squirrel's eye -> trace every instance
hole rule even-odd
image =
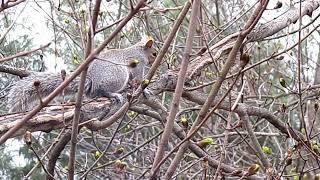
[[[156,54],[158,53],[154,52],[151,54],[155,57],[158,55]]]

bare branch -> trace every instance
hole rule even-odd
[[[44,45],[42,45],[38,48],[28,51],[18,53],[15,55],[8,57],[7,57],[0,59],[0,63],[4,63],[3,62],[11,60],[22,56],[26,56],[35,52],[39,50],[41,50],[47,48],[51,43],[52,42],[48,43]]]
[[[1,12],[7,9],[18,5],[23,2],[25,2],[25,0],[21,0],[11,1],[9,0],[5,2],[3,1],[1,1],[0,8],[0,12]]]
[[[6,73],[18,76],[21,78],[26,77],[32,74],[31,73],[31,72],[28,71],[24,69],[16,68],[5,65],[0,65],[0,72]]]
[[[195,31],[195,27],[193,23],[196,23],[196,17],[198,13],[199,7],[200,2],[198,0],[193,6],[192,15],[192,19],[189,26],[190,29],[189,29],[187,41],[187,46],[184,53],[181,66],[181,70],[180,70],[178,78],[174,96],[171,104],[171,108],[168,116],[166,124],[165,129],[160,142],[158,146],[157,152],[155,156],[155,159],[153,163],[152,171],[153,175],[150,177],[154,179],[156,175],[157,171],[155,171],[155,167],[159,165],[158,164],[162,158],[164,154],[164,147],[167,143],[172,131],[173,125],[178,108],[180,99],[181,96],[186,74],[189,61],[193,38]],[[180,25],[178,21],[177,26],[181,25],[182,20],[186,14],[191,5],[188,1],[184,9],[181,14],[180,23]],[[173,30],[172,36],[167,38],[167,47],[163,47],[166,48],[161,54],[163,58],[165,52],[175,33]],[[161,60],[159,56],[158,56],[153,67],[155,67],[153,71],[155,71],[155,69],[157,64],[159,65]],[[151,74],[152,70],[151,69],[150,75]]]
[[[116,35],[136,13],[138,13],[140,8],[144,6],[145,0],[140,0],[133,11],[131,11],[128,15],[118,26],[102,44],[89,55],[86,59],[75,71],[75,72],[60,85],[47,97],[43,100],[43,104],[39,105],[36,107],[30,112],[18,123],[5,134],[0,138],[0,144],[2,144],[9,138],[18,130],[23,126],[23,124],[31,118],[44,107],[55,97],[62,92],[63,89],[75,78],[87,67],[97,54],[99,54],[104,48]]]
[[[287,12],[278,18],[267,23],[261,25],[251,32],[248,36],[248,41],[259,41],[266,37],[268,37],[274,34],[287,27],[291,24],[295,24],[298,20],[300,16],[299,15],[299,8],[291,7]],[[303,2],[301,10],[301,17],[303,16],[312,14],[312,12],[318,8],[320,4],[320,0],[307,0]]]

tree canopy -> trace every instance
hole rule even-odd
[[[0,2],[0,100],[0,142],[1,146],[0,175],[9,179],[179,179],[222,179],[226,178],[245,179],[301,179],[320,179],[319,161],[320,157],[319,143],[320,126],[318,117],[319,113],[320,52],[319,35],[319,0],[292,1],[280,0],[276,1],[262,0],[253,1],[233,0],[169,0],[159,1],[151,0],[95,1],[73,0],[44,1],[9,0]],[[84,99],[81,91],[70,97],[64,97],[64,90],[73,79],[80,77],[83,81],[87,66],[103,51],[111,49],[123,49],[133,45],[146,36],[152,36],[157,55],[141,83],[131,92],[124,92],[125,102],[121,103],[109,98]],[[57,89],[45,98],[30,112],[8,113],[8,93],[12,86],[18,85],[20,79],[46,72],[49,77],[67,71],[67,76]],[[145,95],[143,89],[147,89],[152,93]]]

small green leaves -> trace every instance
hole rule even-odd
[[[258,164],[252,164],[248,169],[247,171],[249,176],[253,175],[257,173],[259,171],[260,167]]]
[[[122,154],[124,152],[124,148],[122,147],[118,147],[115,151],[114,153],[118,155]]]
[[[262,146],[262,150],[264,153],[269,155],[272,154],[272,149],[270,147],[266,146]]]
[[[149,85],[150,81],[148,79],[144,79],[143,82],[144,85]]]
[[[208,145],[210,145],[214,143],[213,139],[209,137],[205,138],[201,141],[204,143]]]
[[[142,83],[142,88],[145,89],[150,83],[151,82],[147,79],[144,79]]]
[[[65,24],[69,24],[70,23],[70,19],[66,17],[65,19],[64,17],[64,22]]]
[[[136,117],[136,116],[139,114],[133,111],[129,111],[128,114],[129,117],[132,118]]]
[[[72,56],[73,62],[75,65],[79,65],[81,61],[80,62],[80,58],[77,54],[73,53]]]
[[[284,78],[279,78],[279,82],[282,87],[287,88],[286,82]]]
[[[90,27],[86,25],[83,29],[84,34],[85,33],[88,33],[90,29]]]
[[[214,76],[214,73],[212,72],[205,72],[206,77],[211,78],[215,77]]]
[[[180,120],[181,124],[186,128],[188,127],[188,121],[186,117],[181,117]]]
[[[95,158],[98,159],[102,154],[100,151],[96,150],[94,154]]]
[[[312,146],[312,150],[316,153],[318,154],[319,152],[319,147],[317,143],[313,143]]]
[[[137,65],[141,62],[139,60],[135,59],[133,61],[132,59],[129,63],[129,67],[133,68],[137,67]]]
[[[128,132],[132,130],[132,129],[131,125],[127,124],[124,129],[125,132]]]
[[[214,144],[214,140],[211,138],[209,137],[207,137],[203,139],[197,143],[199,147],[203,148],[209,145],[210,145]]]

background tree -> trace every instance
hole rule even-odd
[[[319,145],[318,100],[319,48],[313,48],[318,46],[319,10],[320,1],[241,1],[206,1],[180,1],[174,0],[154,1],[27,1],[3,1],[0,7],[1,27],[5,33],[0,33],[0,69],[1,107],[0,142],[7,142],[2,144],[1,169],[2,175],[11,179],[31,178],[36,179],[50,178],[64,179],[72,174],[79,178],[102,179],[192,178],[199,179],[231,177],[261,179],[268,177],[276,177],[297,179],[301,177],[312,179],[319,176]],[[83,65],[92,60],[93,55],[105,45],[110,49],[125,48],[140,40],[145,34],[150,35],[155,39],[158,56],[145,79],[151,80],[149,87],[155,95],[149,98],[132,95],[139,101],[118,106],[108,100],[84,101],[81,111],[74,111],[73,106],[68,103],[63,105],[59,104],[37,113],[42,107],[27,113],[6,114],[6,95],[10,86],[20,78],[46,70],[44,63],[50,71],[60,72],[59,67],[64,67],[73,78],[85,69]],[[78,127],[75,169],[70,169],[73,145],[69,143],[72,135]],[[41,25],[51,43],[32,41],[45,33],[36,35],[31,32],[37,32]],[[72,122],[79,115],[81,121],[72,128]],[[14,163],[18,160],[27,165],[22,167]],[[20,156],[13,151],[21,151]],[[26,23],[30,18],[32,23]],[[142,92],[139,87],[136,92]],[[33,132],[31,139],[29,132]]]

